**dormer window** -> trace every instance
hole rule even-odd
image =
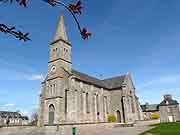
[[[166,101],[166,105],[170,104],[168,103],[170,102]]]

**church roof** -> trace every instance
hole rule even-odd
[[[126,75],[122,75],[122,76],[115,77],[103,80],[102,81],[107,88],[110,89],[114,89],[122,87],[123,84],[125,79],[126,79]]]
[[[73,75],[77,78],[76,79],[83,81],[87,83],[93,84],[99,87],[106,88],[103,82],[100,80],[94,77],[88,75],[84,73],[77,71],[73,69],[72,71]]]
[[[95,85],[99,87],[104,88],[110,90],[122,87],[123,83],[126,78],[126,75],[116,77],[102,80],[96,78],[88,75],[84,73],[82,73],[73,69],[72,72],[73,74],[76,78],[77,79],[85,82],[88,83]]]

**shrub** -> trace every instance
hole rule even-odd
[[[108,117],[108,121],[109,123],[113,123],[117,121],[116,116],[112,115],[109,115]]]
[[[160,118],[160,114],[156,113],[152,114],[151,113],[151,117],[153,120],[158,119]]]

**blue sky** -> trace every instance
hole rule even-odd
[[[19,110],[25,114],[30,113],[33,109],[38,107],[38,96],[40,91],[42,78],[47,75],[47,68],[49,43],[53,40],[58,21],[60,15],[64,14],[68,35],[73,47],[72,54],[73,64],[73,68],[97,77],[105,78],[125,74],[129,72],[131,73],[136,87],[136,91],[141,103],[149,102],[152,103],[160,103],[164,94],[171,94],[180,102],[180,65],[179,61],[180,57],[180,0],[114,0],[110,2],[106,2],[91,0],[82,0],[86,9],[83,14],[79,17],[83,26],[87,27],[93,34],[92,38],[87,41],[81,39],[74,22],[71,16],[61,7],[51,7],[43,2],[36,0],[32,0],[27,8],[22,8],[15,4],[11,5],[6,4],[1,6],[0,12],[1,22],[7,24],[25,32],[30,32],[31,41],[26,43],[21,42],[7,35],[0,33],[0,85],[0,110]],[[67,1],[71,2],[72,0]]]

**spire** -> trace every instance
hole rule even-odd
[[[68,41],[68,40],[65,27],[64,20],[64,16],[60,16],[60,18],[57,29],[55,37],[55,40],[62,39],[66,41]]]

